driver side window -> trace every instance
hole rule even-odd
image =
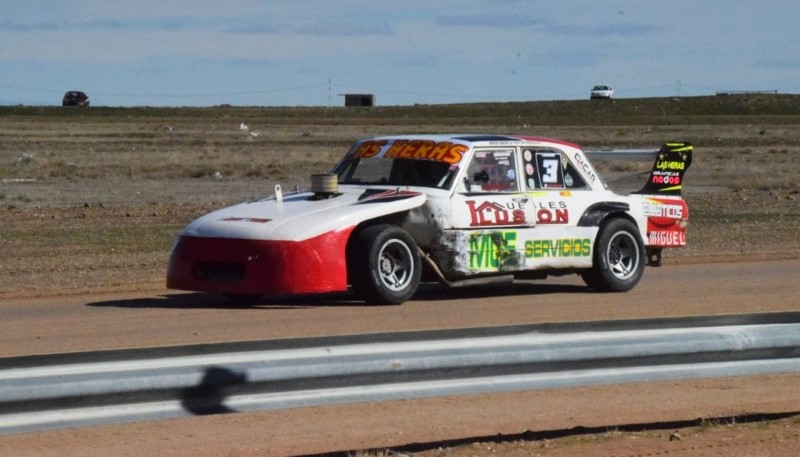
[[[480,150],[476,151],[467,169],[466,185],[468,192],[515,192],[519,190],[514,149],[504,149],[502,150]]]

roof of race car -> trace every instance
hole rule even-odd
[[[431,134],[427,135],[421,134],[416,134],[412,135],[396,135],[368,138],[361,139],[362,141],[387,140],[391,141],[398,140],[417,140],[424,139],[438,142],[445,141],[457,141],[465,143],[482,143],[505,142],[546,142],[559,144],[580,149],[580,146],[566,141],[550,138],[531,136],[502,135],[496,134]]]

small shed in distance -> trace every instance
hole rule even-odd
[[[345,107],[369,107],[374,106],[374,94],[342,94],[345,98]]]

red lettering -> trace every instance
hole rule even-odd
[[[485,225],[485,221],[483,217],[481,212],[476,209],[474,201],[466,201],[469,208],[471,220],[471,226]]]
[[[569,221],[569,213],[568,209],[555,209],[553,210],[544,208],[546,209],[540,209],[537,213],[537,219],[538,223],[543,224],[567,224]]]
[[[484,202],[479,205],[474,201],[466,201],[470,214],[470,226],[490,226],[516,224],[526,224],[526,215],[524,210],[518,208],[509,210],[504,209],[501,205],[493,202]]]
[[[552,217],[551,213],[547,210],[546,209],[542,209],[538,211],[537,215],[537,219],[539,223],[541,223],[546,224],[551,222]]]
[[[495,211],[495,223],[499,225],[502,224],[507,224],[509,220],[509,217],[508,212],[503,210],[504,211]]]

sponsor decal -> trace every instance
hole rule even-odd
[[[466,201],[470,213],[471,221],[470,226],[475,227],[500,226],[509,225],[525,225],[527,221],[524,209],[524,200],[508,202],[504,205],[496,202],[486,201],[479,204],[472,200]]]
[[[371,158],[377,155],[383,148],[387,144],[387,140],[381,140],[377,141],[368,141],[361,144],[354,154],[354,158]]]
[[[691,164],[692,146],[687,143],[667,143],[661,147],[647,183],[638,193],[645,194],[680,195],[682,187],[683,175]]]
[[[648,233],[649,244],[653,246],[671,247],[686,246],[686,237],[684,231],[652,231]]]
[[[672,161],[660,160],[656,162],[655,168],[659,170],[685,170],[685,166],[686,166],[685,162],[677,161]]]
[[[568,209],[557,209],[553,210],[549,209],[541,209],[537,211],[537,223],[542,224],[569,224],[569,214]]]
[[[678,219],[683,219],[683,206],[680,205],[668,204],[657,201],[645,201],[643,204],[643,215],[649,217],[660,217]]]
[[[574,160],[578,169],[581,173],[586,178],[593,183],[596,181],[596,176],[591,167],[586,159],[581,156],[581,154],[576,152],[574,156]]]
[[[577,239],[537,240],[528,240],[525,242],[524,257],[529,258],[560,257],[586,257],[591,255],[591,250],[592,244],[590,238],[581,238]]]
[[[569,212],[565,201],[551,201],[547,202],[535,202],[534,205],[537,209],[537,224],[565,224],[569,223]]]
[[[653,184],[662,184],[681,185],[681,177],[678,172],[660,171],[653,170],[651,180]]]
[[[683,200],[665,199],[648,199],[642,202],[642,213],[647,219],[648,232],[665,230],[676,231],[685,231],[685,222],[688,218],[688,208]]]
[[[490,269],[498,269],[503,266],[518,265],[516,250],[517,231],[498,231],[493,233],[483,234],[471,234],[469,240],[468,253],[469,251],[469,268],[481,270]]]
[[[685,246],[686,242],[686,236],[685,232],[686,226],[685,222],[688,217],[688,208],[684,200],[666,199],[647,199],[642,205],[643,213],[647,218],[647,232],[649,245],[663,247],[678,247]]]
[[[437,142],[430,140],[396,140],[390,143],[385,140],[363,142],[353,153],[353,158],[372,158],[378,156],[383,151],[382,158],[397,158],[431,160],[452,164],[457,164],[462,160],[464,153],[468,150],[468,146],[445,141]]]

